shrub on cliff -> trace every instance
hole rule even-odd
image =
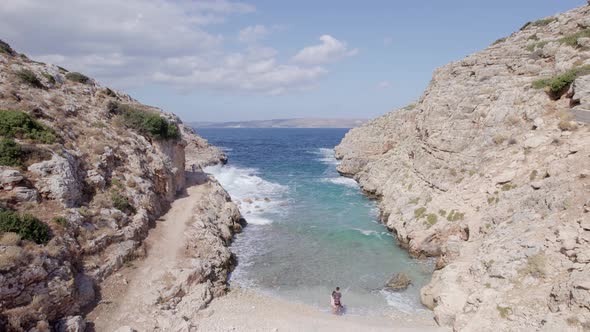
[[[43,84],[40,81],[35,74],[35,73],[28,69],[22,69],[17,71],[16,70],[15,74],[21,82],[36,88],[40,88],[40,89],[44,88]]]
[[[14,55],[15,52],[12,49],[9,44],[1,40],[0,41],[0,53],[8,54],[10,55]]]
[[[583,38],[589,38],[590,36],[590,29],[585,29],[578,32],[564,37],[558,40],[558,42],[572,47],[577,47],[581,46],[578,43],[578,39]]]
[[[50,238],[50,228],[44,223],[35,217],[29,214],[20,214],[14,211],[4,210],[0,210],[0,233],[10,232],[17,233],[22,239],[34,241],[39,244],[44,244],[48,242]]]
[[[564,93],[565,93],[570,85],[577,77],[590,74],[590,65],[586,65],[579,67],[573,68],[569,70],[564,73],[553,77],[540,79],[533,82],[532,86],[536,89],[541,89],[545,88],[552,99],[558,99]]]
[[[115,208],[127,214],[134,214],[136,211],[135,207],[130,203],[128,198],[122,195],[118,192],[112,192],[111,197],[112,203]]]
[[[78,83],[85,84],[89,82],[90,80],[90,78],[78,72],[70,72],[65,75],[65,77],[69,80]]]
[[[0,110],[0,136],[6,138],[10,138],[29,139],[41,143],[50,144],[56,142],[56,137],[53,131],[47,127],[32,118],[28,114],[19,111],[5,110]]]
[[[0,141],[0,166],[12,166],[17,167],[22,166],[22,157],[23,153],[20,145],[11,139],[1,138]]]
[[[158,140],[163,140],[176,139],[180,138],[180,134],[176,125],[176,124],[170,122],[156,113],[139,110],[129,105],[114,102],[110,102],[107,106],[109,112],[119,115],[126,127],[136,130],[141,134]]]

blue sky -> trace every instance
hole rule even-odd
[[[140,101],[178,114],[186,121],[219,121],[306,117],[373,117],[407,104],[418,98],[427,85],[435,68],[484,48],[497,39],[510,34],[528,21],[555,14],[585,4],[585,0],[521,0],[471,1],[459,0],[410,2],[406,1],[248,1],[238,2],[226,0],[179,1],[107,0],[86,4],[71,0],[56,0],[50,4],[44,0],[4,0],[0,6],[0,28],[6,35],[1,37],[21,51],[38,58],[89,74],[101,82],[124,90]],[[51,18],[66,8],[80,17],[70,23]]]

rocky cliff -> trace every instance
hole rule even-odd
[[[381,219],[396,235],[399,243],[414,255],[438,257],[432,280],[421,292],[423,303],[432,309],[439,324],[451,326],[458,331],[589,331],[590,326],[590,132],[583,120],[590,105],[590,6],[584,6],[559,15],[528,23],[510,36],[499,40],[485,50],[437,69],[429,86],[416,104],[392,112],[350,131],[336,149],[341,174],[354,177],[366,192],[380,199]]]
[[[59,322],[63,317],[78,315],[86,308],[95,304],[101,281],[132,259],[145,255],[144,241],[150,228],[185,188],[187,174],[199,171],[201,166],[225,161],[225,156],[181,123],[176,116],[139,103],[127,95],[99,85],[92,79],[56,66],[36,62],[17,52],[0,40],[0,330],[48,330],[51,325],[63,330],[67,324],[80,324],[80,317]],[[208,274],[196,280],[211,286],[213,295],[222,293],[231,258],[226,247],[233,233],[240,230],[239,211],[216,181],[210,181],[207,198],[213,202],[195,213],[203,215],[201,225],[192,232],[195,238],[210,239],[198,247],[201,252],[213,251]]]

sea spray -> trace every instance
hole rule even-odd
[[[228,192],[238,205],[242,214],[249,224],[263,225],[273,223],[272,219],[267,217],[272,213],[282,213],[287,207],[284,196],[289,187],[261,179],[263,178],[257,176],[258,170],[251,168],[242,168],[226,165],[207,166],[204,171],[213,175]]]

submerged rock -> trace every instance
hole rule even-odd
[[[412,283],[410,278],[405,273],[401,272],[396,274],[387,282],[386,287],[387,289],[397,291],[401,291],[407,289],[411,284]]]

